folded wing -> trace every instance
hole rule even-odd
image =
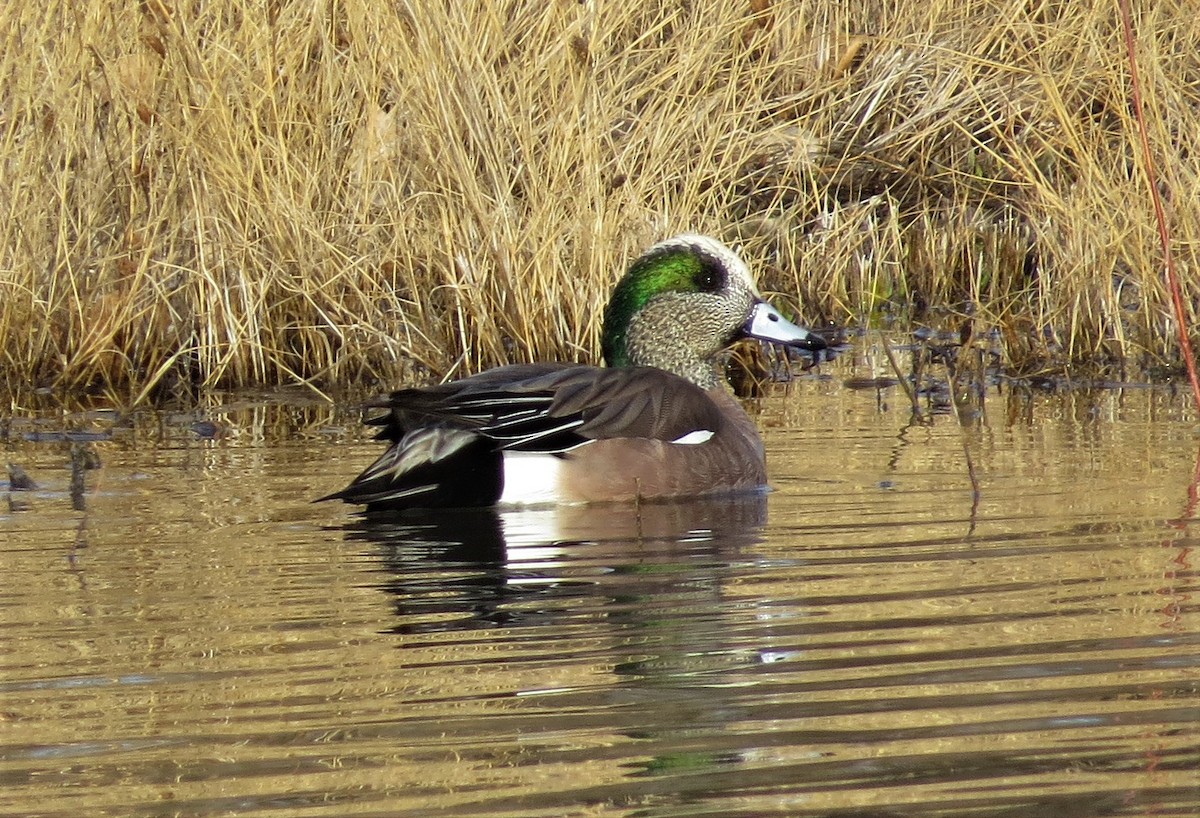
[[[366,504],[369,510],[449,506],[480,506],[494,503],[503,491],[503,453],[507,451],[559,456],[595,440],[614,438],[643,438],[667,441],[688,440],[716,432],[722,419],[716,405],[704,390],[682,378],[652,367],[605,368],[560,364],[506,366],[447,384],[398,391],[367,404],[387,412],[367,422],[380,427],[378,438],[391,441],[392,446],[345,489],[324,498]]]

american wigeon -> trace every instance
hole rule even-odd
[[[788,321],[762,299],[744,262],[730,248],[707,236],[686,233],[656,244],[636,260],[615,288],[604,314],[602,344],[606,367],[558,363],[508,365],[445,384],[397,391],[367,404],[388,412],[368,422],[382,427],[378,437],[392,442],[387,451],[344,489],[322,498],[366,505],[369,512],[424,508],[646,500],[756,489],[766,484],[764,449],[755,426],[717,372],[717,355],[740,338],[750,337],[812,351],[826,348],[824,339]]]

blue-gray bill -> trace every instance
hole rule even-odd
[[[767,342],[780,344],[808,351],[815,352],[825,349],[828,345],[825,339],[813,332],[795,324],[785,318],[774,308],[765,301],[757,301],[754,306],[742,330],[745,336]]]

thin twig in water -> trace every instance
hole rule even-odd
[[[920,419],[921,410],[914,386],[910,383],[900,368],[899,364],[884,334],[880,330],[879,337],[884,351],[900,385],[908,397],[913,415]]]
[[[969,521],[968,535],[973,534],[976,528],[978,512],[981,498],[981,489],[965,428],[959,408],[957,399],[958,389],[957,367],[947,358],[947,367],[949,395],[949,403],[960,432],[960,439],[967,467],[968,476],[972,490],[972,502]]]

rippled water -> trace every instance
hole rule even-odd
[[[351,477],[376,451],[350,416],[291,399],[227,401],[200,415],[138,415],[130,427],[105,414],[13,419],[7,455],[41,485],[1,501],[0,814],[35,816],[1055,816],[1195,816],[1200,814],[1200,652],[1195,511],[1198,423],[1184,396],[1147,388],[1053,395],[990,391],[981,417],[961,425],[950,414],[912,425],[902,394],[847,386],[867,365],[849,360],[774,392],[758,404],[777,491],[762,499],[673,505],[456,515],[367,526],[342,506],[307,502]],[[100,468],[70,474],[71,446],[99,454]]]

